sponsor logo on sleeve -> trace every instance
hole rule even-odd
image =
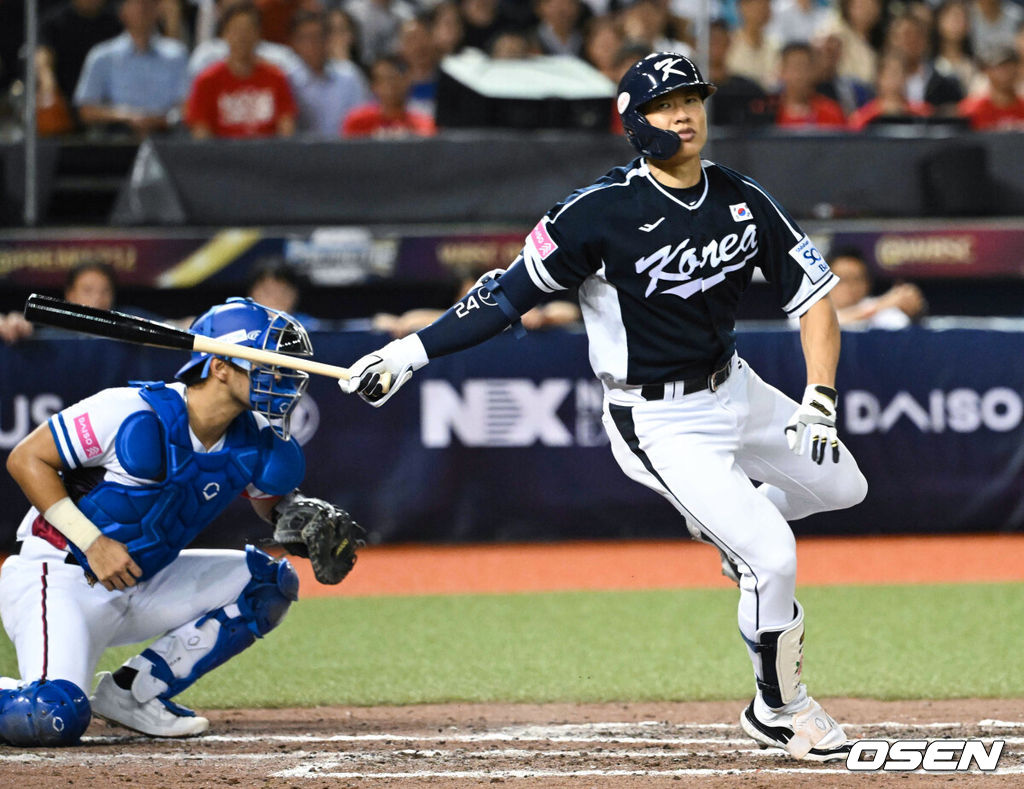
[[[537,251],[541,260],[547,259],[554,251],[558,249],[558,245],[553,240],[547,230],[543,220],[534,227],[529,236],[531,242]]]
[[[101,454],[102,450],[99,444],[87,413],[80,415],[73,420],[78,438],[81,446],[85,453],[86,458],[90,459]]]
[[[829,267],[810,239],[805,234],[794,247],[789,250],[789,254],[801,267],[810,279],[812,283],[816,283],[829,273]]]
[[[729,207],[733,220],[737,222],[748,221],[753,218],[752,213],[746,203],[742,202],[742,203],[729,205]]]

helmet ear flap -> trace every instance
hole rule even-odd
[[[681,141],[678,135],[668,131],[657,128],[650,124],[638,107],[629,112],[630,120],[628,125],[624,116],[623,123],[627,138],[636,150],[643,156],[662,161],[669,159],[678,151],[681,145]]]

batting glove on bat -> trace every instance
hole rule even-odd
[[[805,434],[809,436],[811,460],[820,465],[825,459],[828,448],[831,448],[832,463],[837,463],[839,459],[839,447],[836,424],[837,404],[837,390],[821,385],[808,385],[805,390],[802,403],[790,419],[785,430],[789,448],[798,455],[803,455],[805,443]]]
[[[347,381],[339,380],[339,387],[346,393],[357,393],[365,401],[375,407],[380,407],[390,399],[412,376],[413,372],[425,366],[429,360],[418,335],[413,334],[398,340],[392,341],[380,349],[362,357],[349,368],[350,376]]]

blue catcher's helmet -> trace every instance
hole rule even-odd
[[[226,303],[213,307],[194,321],[189,329],[194,333],[239,345],[298,356],[312,356],[312,348],[308,334],[300,322],[285,312],[267,307],[248,298],[232,297]],[[290,415],[308,386],[308,373],[280,366],[261,364],[231,357],[231,363],[250,372],[250,403],[252,410],[268,418],[274,431],[284,439],[288,439]],[[179,380],[190,370],[202,366],[200,378],[207,378],[213,354],[194,351],[191,358],[177,373]]]
[[[87,696],[76,684],[64,679],[51,680],[39,679],[19,689],[0,691],[0,743],[24,747],[31,746],[53,747],[76,744],[89,725],[91,717],[91,706]]]
[[[677,134],[654,127],[647,120],[641,108],[650,101],[680,88],[697,88],[704,100],[718,89],[713,83],[706,82],[695,64],[683,55],[669,52],[651,53],[633,65],[620,80],[618,88],[617,107],[628,140],[641,155],[657,160],[667,160],[677,152],[681,143]]]

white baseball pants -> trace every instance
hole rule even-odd
[[[244,550],[186,550],[155,576],[126,590],[109,592],[98,584],[90,587],[80,566],[64,564],[65,553],[37,537],[27,537],[18,555],[9,557],[0,571],[0,618],[15,647],[22,681],[28,682],[42,677],[68,680],[90,693],[97,662],[108,647],[142,642],[189,623],[208,612],[235,602],[251,578]]]
[[[813,463],[807,448],[802,456],[790,451],[783,431],[799,404],[764,382],[739,356],[735,356],[730,378],[715,391],[706,390],[655,401],[644,400],[636,389],[607,389],[603,418],[615,458],[627,476],[664,495],[684,517],[692,536],[717,546],[740,570],[739,628],[748,642],[756,642],[758,629],[784,626],[794,619],[796,564],[795,539],[787,522],[818,512],[849,507],[864,499],[867,482],[847,448],[841,444],[839,462]],[[760,660],[751,652],[755,672],[760,676]]]

